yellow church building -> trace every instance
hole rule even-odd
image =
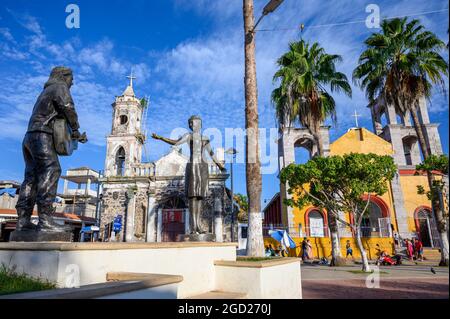
[[[397,175],[389,184],[388,192],[381,196],[371,198],[368,217],[362,221],[363,244],[371,259],[377,258],[378,250],[382,249],[392,254],[396,249],[400,249],[402,239],[420,238],[427,250],[429,256],[438,256],[439,238],[430,202],[426,195],[419,195],[416,186],[420,185],[429,190],[426,174],[416,174],[415,166],[422,161],[416,135],[409,118],[397,115],[392,107],[386,106],[382,102],[370,106],[375,134],[364,128],[352,128],[332,143],[329,142],[329,127],[322,127],[321,133],[325,151],[325,156],[340,155],[352,153],[373,153],[379,155],[389,155],[393,157],[398,169]],[[311,241],[314,258],[331,257],[331,243],[326,213],[315,207],[291,208],[283,204],[283,200],[289,196],[286,185],[280,184],[280,193],[276,194],[264,210],[264,232],[266,245],[280,245],[268,236],[269,229],[287,229],[299,248],[290,251],[290,256],[300,256],[301,243],[305,236]],[[290,127],[280,131],[279,145],[279,160],[280,170],[295,161],[295,148],[300,147],[307,149],[312,157],[318,151],[313,138],[307,129]],[[422,101],[419,113],[426,132],[426,140],[433,154],[442,154],[442,149],[437,129],[438,125],[429,123],[428,114],[425,101]],[[355,257],[360,257],[353,231],[347,226],[340,223],[338,232],[343,256],[345,256],[346,244],[349,240]],[[341,218],[352,223],[347,213],[342,212]]]

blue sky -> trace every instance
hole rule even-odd
[[[126,76],[133,67],[136,76],[135,89],[137,96],[150,96],[151,103],[147,119],[147,129],[168,136],[174,128],[187,126],[187,120],[193,113],[202,116],[204,128],[217,128],[224,134],[226,128],[244,128],[242,0],[153,0],[39,1],[3,0],[0,7],[0,138],[0,147],[3,151],[0,160],[0,179],[12,179],[21,181],[24,167],[21,151],[21,142],[33,105],[52,67],[56,65],[67,65],[75,71],[75,84],[72,91],[79,115],[82,128],[88,132],[90,143],[83,145],[72,157],[60,159],[63,170],[81,166],[89,166],[97,170],[104,169],[105,139],[111,128],[111,105],[116,95],[120,95],[127,84]],[[267,129],[276,127],[270,96],[273,86],[272,77],[276,69],[276,60],[287,48],[289,41],[299,40],[299,33],[295,28],[302,22],[306,27],[302,35],[307,40],[319,42],[329,53],[340,54],[345,60],[337,67],[349,77],[363,48],[363,40],[377,29],[367,29],[364,23],[318,27],[321,25],[366,19],[365,7],[372,2],[380,6],[382,17],[400,16],[448,9],[448,0],[366,1],[285,0],[279,10],[265,18],[259,27],[263,29],[294,29],[286,31],[260,32],[257,36],[257,64],[259,95],[260,126]],[[338,110],[338,125],[331,130],[332,142],[354,125],[354,110],[361,114],[360,125],[372,130],[370,115],[364,93],[355,87],[353,99],[335,94]],[[440,92],[435,92],[430,107],[431,121],[439,123],[443,148],[448,154],[448,98]],[[448,11],[415,16],[428,28],[447,42]],[[77,3],[81,12],[81,29],[67,29],[65,8],[70,3]],[[165,154],[170,149],[161,142],[149,140],[145,147],[147,155],[144,160],[152,161]],[[262,200],[269,200],[278,190],[277,173],[263,175],[263,189]],[[235,190],[245,194],[245,168],[243,164],[236,164]],[[257,16],[267,1],[255,0]],[[263,152],[267,152],[274,141],[268,136]]]

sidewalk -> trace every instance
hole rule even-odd
[[[384,266],[379,267],[380,272],[379,283],[379,288],[368,288],[366,282],[367,278],[373,278],[372,274],[360,273],[361,265],[354,265],[342,267],[333,267],[317,265],[305,263],[301,266],[303,298],[308,299],[449,299],[449,267],[432,267],[436,274],[431,273],[431,266],[427,265],[416,265]]]

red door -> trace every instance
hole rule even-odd
[[[184,209],[164,209],[162,212],[162,242],[174,242],[179,241],[179,235],[185,234],[185,230]]]

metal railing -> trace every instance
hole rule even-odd
[[[388,238],[392,237],[391,223],[390,218],[379,218],[376,222],[370,225],[361,225],[361,236],[364,238]],[[339,237],[343,238],[348,237],[354,237],[352,228],[345,224],[338,222],[338,229]]]
[[[289,227],[281,224],[263,225],[263,237],[270,237],[269,232],[271,230],[286,230],[291,237],[299,237],[328,238],[330,235],[330,231],[328,225],[324,225],[323,227],[310,227],[312,226],[302,227],[301,225]],[[392,234],[390,218],[379,218],[377,224],[368,226],[361,226],[361,235],[365,238],[388,238],[392,237]],[[348,225],[338,222],[338,229],[339,237],[344,238],[348,237],[349,238],[354,237],[352,229]]]

